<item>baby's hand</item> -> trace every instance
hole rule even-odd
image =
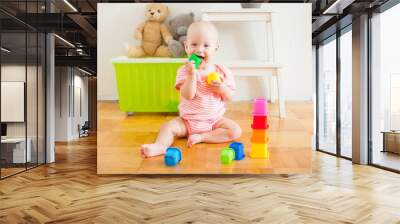
[[[211,85],[210,86],[211,91],[218,94],[223,94],[226,86],[224,83],[225,82],[212,81]]]
[[[186,70],[187,70],[189,75],[193,75],[195,70],[196,70],[195,67],[194,62],[188,60],[184,62]]]

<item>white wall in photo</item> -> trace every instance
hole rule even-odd
[[[273,11],[273,19],[279,39],[277,48],[278,52],[277,61],[282,67],[283,78],[287,100],[312,100],[314,90],[312,70],[311,15],[311,4],[263,4],[262,7]],[[134,38],[134,30],[141,22],[145,21],[144,8],[146,4],[126,3],[100,3],[98,7],[98,58],[97,62],[98,78],[98,100],[118,100],[114,69],[110,59],[125,55],[124,43],[139,44]],[[266,27],[262,22],[251,24],[244,22],[235,23],[220,22],[216,23],[220,33],[220,51],[217,59],[264,59],[268,57],[268,53],[263,49],[266,49],[266,36],[260,30]],[[263,78],[245,77],[236,77],[237,90],[234,100],[248,100],[267,95]],[[215,3],[211,4],[197,3],[169,3],[170,14],[169,18],[182,13],[195,12],[196,20],[200,19],[202,9],[241,9],[240,3]]]

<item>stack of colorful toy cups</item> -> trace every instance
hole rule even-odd
[[[250,158],[268,158],[269,155],[268,150],[268,133],[267,131],[269,127],[268,122],[268,110],[267,103],[266,99],[260,98],[262,99],[255,99],[253,105],[253,123],[251,126],[253,130],[251,139],[251,143]]]

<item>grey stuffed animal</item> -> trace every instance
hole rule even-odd
[[[169,42],[168,47],[170,52],[173,57],[181,57],[185,56],[184,42],[186,39],[187,30],[190,25],[194,22],[194,13],[190,13],[178,15],[168,21],[168,26],[173,38],[174,39]]]

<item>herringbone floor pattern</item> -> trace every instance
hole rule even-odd
[[[57,163],[40,167],[13,177],[0,181],[0,223],[12,224],[17,223],[373,223],[400,223],[400,175],[371,167],[354,165],[349,161],[321,153],[314,153],[312,174],[283,176],[275,175],[241,175],[213,176],[209,175],[169,176],[100,176],[96,174],[96,139],[91,137],[80,141],[57,145]]]

